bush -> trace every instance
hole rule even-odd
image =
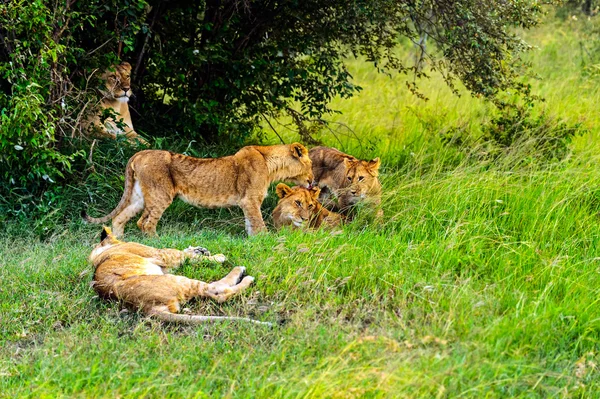
[[[530,27],[536,24],[541,8],[536,0],[513,2],[435,1],[409,2],[393,0],[349,0],[285,2],[266,2],[254,0],[195,1],[129,0],[89,1],[9,0],[0,3],[0,110],[2,117],[2,157],[0,161],[0,196],[21,192],[38,196],[53,181],[63,186],[75,160],[90,146],[83,140],[75,148],[65,142],[78,136],[83,112],[97,100],[98,72],[123,59],[133,64],[133,83],[138,98],[131,105],[135,128],[150,137],[174,137],[239,147],[258,129],[261,120],[290,110],[294,104],[300,104],[299,122],[317,119],[331,111],[329,104],[334,97],[350,98],[360,88],[354,85],[345,65],[347,54],[363,55],[382,72],[395,71],[425,76],[421,69],[399,58],[395,50],[400,38],[415,40],[425,34],[437,45],[422,54],[435,69],[443,70],[448,84],[459,78],[471,92],[492,97],[505,88],[515,87],[516,70],[511,63],[517,53],[529,47],[510,31],[515,26]]]
[[[442,140],[445,144],[459,148],[476,159],[492,162],[505,161],[510,166],[526,163],[544,163],[564,160],[570,152],[569,146],[574,136],[585,133],[585,129],[581,123],[570,124],[558,120],[544,112],[536,114],[534,110],[535,97],[525,96],[523,101],[515,103],[497,102],[498,110],[495,116],[489,121],[481,126],[481,134],[474,138],[467,130],[459,127],[453,127],[442,134]]]

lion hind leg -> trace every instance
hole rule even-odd
[[[141,228],[142,232],[148,235],[156,235],[157,224],[165,211],[171,203],[172,201],[167,202],[169,203],[159,203],[161,204],[154,203],[152,206],[148,205],[145,207],[149,210],[146,218],[142,223],[142,227]]]
[[[249,276],[245,276],[245,267],[239,266],[233,269],[229,274],[222,279],[212,283],[208,284],[207,288],[203,295],[207,296],[220,303],[224,302],[233,296],[247,289],[254,281],[254,277]]]
[[[223,278],[222,279],[217,281],[216,283],[226,284],[226,285],[230,286],[234,286],[240,282],[244,276],[246,271],[246,268],[242,266],[237,266],[229,273]]]
[[[208,284],[199,280],[190,279],[183,276],[177,276],[169,274],[157,276],[141,276],[134,278],[136,282],[134,289],[135,293],[127,289],[127,294],[136,297],[134,301],[129,301],[143,306],[145,315],[157,318],[164,321],[193,324],[207,322],[233,320],[272,326],[271,323],[240,317],[214,316],[189,315],[179,314],[181,304],[189,299],[200,296],[207,296],[221,302],[247,288],[252,282],[253,278],[248,276],[241,278],[245,272],[245,267],[237,267],[224,278],[215,283]]]
[[[119,236],[123,235],[124,231],[125,224],[138,213],[143,209],[144,205],[143,200],[141,201],[131,202],[126,208],[113,218],[112,224],[113,228],[113,233],[115,236]]]
[[[128,203],[119,213],[114,216],[112,220],[113,234],[116,236],[121,236],[124,232],[124,228],[126,223],[144,208],[144,197],[139,182],[135,181]]]
[[[166,185],[160,188],[155,188],[151,186],[145,186],[144,189],[145,207],[144,212],[138,223],[139,226],[143,233],[150,235],[156,235],[157,224],[165,211],[171,204],[174,198],[173,188],[170,182],[164,182]]]
[[[147,207],[144,207],[144,209],[140,218],[138,219],[137,224],[138,228],[142,231],[143,231],[143,227],[150,212],[149,211]]]

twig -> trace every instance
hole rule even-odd
[[[90,149],[89,155],[88,157],[88,161],[91,166],[90,167],[91,170],[94,174],[96,172],[95,169],[92,158],[94,147],[97,141],[95,138],[92,142]]]
[[[307,144],[314,145],[322,144],[319,141],[312,137],[308,128],[304,125],[304,121],[309,121],[303,114],[291,108],[286,106],[285,108],[287,112],[293,119],[298,129],[298,133],[303,141]],[[323,123],[319,119],[314,121],[316,122]]]
[[[77,116],[71,133],[71,138],[74,138],[75,136],[76,131],[79,126],[80,129],[80,133],[84,133],[82,132],[81,131],[81,125],[80,121],[86,108],[92,100],[88,100]]]
[[[159,3],[153,11],[151,8],[150,12],[154,11],[154,14],[143,44],[139,54],[137,60],[135,68],[133,75],[137,77],[140,66],[141,66],[144,54],[151,35],[151,33],[155,23],[157,15],[159,14],[160,10],[161,3]]]
[[[102,44],[100,46],[93,50],[87,53],[86,56],[90,56],[91,55],[103,47],[114,39],[115,38],[110,38]]]
[[[341,141],[337,135],[334,131],[329,125],[329,122],[325,121],[324,121],[323,125],[325,126],[337,141],[339,144],[342,151],[345,151],[343,143]],[[362,144],[361,147],[362,149]]]
[[[261,115],[265,120],[268,124],[279,139],[283,145],[284,144],[285,144],[284,140],[282,138],[272,125],[266,116],[262,113],[261,114]]]

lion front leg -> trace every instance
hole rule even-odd
[[[203,259],[211,261],[218,263],[224,263],[227,259],[224,254],[219,254],[211,255],[210,251],[203,247],[193,247],[191,246],[186,249],[183,252],[187,254],[190,259]]]
[[[156,249],[152,257],[155,263],[164,269],[171,269],[176,268],[182,265],[185,261],[187,259],[194,257],[194,256],[191,252],[186,250],[183,251],[175,249],[166,248],[162,249]]]
[[[211,261],[219,263],[223,263],[226,259],[225,255],[221,254],[211,255],[207,249],[202,247],[189,247],[181,252],[181,250],[165,248],[166,249],[156,249],[156,253],[153,257],[161,267],[167,269],[176,268],[183,264],[186,259],[196,259],[201,260],[205,259]]]
[[[242,209],[245,217],[245,222],[246,230],[248,235],[253,235],[261,232],[268,231],[262,217],[260,206],[261,206],[261,201],[253,200],[244,200],[239,204]]]

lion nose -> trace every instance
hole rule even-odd
[[[356,190],[352,190],[351,193],[352,195],[356,195],[357,193],[357,191]]]
[[[123,90],[126,92],[130,90],[130,87],[128,86],[124,87],[123,86]]]

